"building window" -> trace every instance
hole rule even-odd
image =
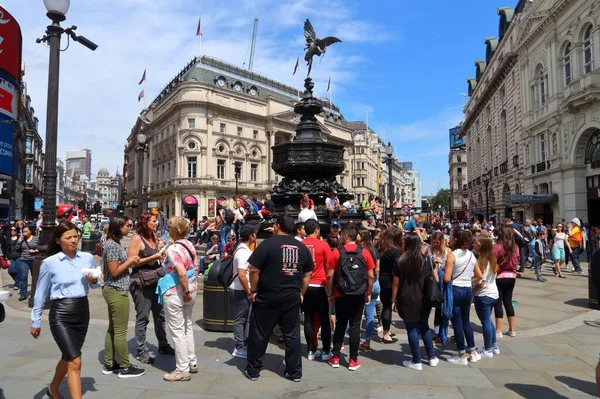
[[[543,134],[541,134],[539,139],[540,147],[540,162],[542,162],[546,161],[547,151],[546,137],[545,133]]]
[[[30,162],[29,161],[26,165],[25,174],[25,183],[28,184],[32,184],[33,182],[33,177],[32,173],[33,169],[33,164]]]
[[[226,125],[225,123],[221,123],[220,126],[220,133],[226,133]]]
[[[225,179],[225,160],[223,160],[219,159],[217,165],[217,178],[220,179]]]
[[[586,30],[584,34],[584,73],[590,73],[594,68],[594,62],[593,45],[592,28],[591,24]]]
[[[194,129],[195,127],[195,118],[188,118],[188,126],[190,129]]]
[[[463,168],[459,167],[457,169],[457,175],[458,177],[462,177],[462,169]]]
[[[356,178],[356,186],[359,187],[361,186],[361,180],[360,178]]]
[[[190,178],[196,178],[197,176],[197,157],[193,156],[195,157],[187,157],[187,161],[188,173],[187,177]]]
[[[500,102],[503,102],[505,97],[505,90],[503,86],[502,88],[500,88],[499,92],[499,96]]]
[[[458,155],[457,158],[457,162],[459,163],[463,162],[461,160],[461,155]]]
[[[237,129],[237,134],[238,136],[242,136],[243,128],[238,126]]]
[[[160,169],[158,166],[156,169],[156,178],[157,182],[160,182]]]
[[[361,169],[361,162],[357,161],[356,164],[356,169],[359,170]]]
[[[571,82],[572,78],[572,70],[571,49],[571,45],[572,44],[568,43],[565,48],[564,53],[564,62],[565,80],[565,84],[567,85]]]
[[[258,138],[258,130],[253,130],[253,137],[256,141]]]
[[[503,141],[503,151],[504,159],[507,160],[508,158],[508,147],[509,149],[508,140],[507,124],[506,117],[506,112],[507,111],[503,110],[500,116],[500,126],[501,134]]]
[[[255,182],[259,181],[258,180],[258,164],[251,164],[250,175],[250,181]]]
[[[28,136],[26,137],[25,146],[25,154],[33,154],[33,138],[32,136]]]
[[[544,76],[542,71],[540,69],[539,84],[539,92],[540,106],[544,106],[546,103],[547,98],[546,97],[546,85],[545,76]]]
[[[344,176],[340,176],[340,183],[343,187],[344,183]]]

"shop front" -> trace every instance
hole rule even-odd
[[[191,221],[198,221],[198,199],[194,196],[189,194],[182,197],[183,216]]]
[[[553,209],[554,205],[558,200],[558,196],[555,194],[511,194],[507,196],[507,207],[515,207],[522,206],[526,209],[530,209],[529,215],[536,220],[542,220],[544,224],[554,224],[554,214]],[[521,214],[516,216],[518,220],[523,218],[522,212],[516,212]]]

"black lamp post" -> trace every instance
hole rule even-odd
[[[392,173],[393,157],[393,147],[388,140],[388,144],[385,148],[385,152],[387,156],[386,162],[388,167],[388,198],[390,210],[390,219],[393,223],[394,219],[394,215],[393,196],[394,192],[393,187],[393,177]]]
[[[485,186],[486,209],[486,214],[484,219],[489,220],[489,192],[488,190],[489,184],[491,180],[491,171],[486,171],[486,172],[482,177],[483,182]]]
[[[235,194],[237,200],[238,194],[238,184],[241,173],[242,163],[241,161],[235,161],[234,163],[235,183]]]
[[[137,183],[138,201],[138,217],[141,217],[144,208],[143,205],[143,160],[144,154],[147,148],[147,135],[143,132],[143,128],[140,128],[140,131],[137,135],[136,139],[138,144],[136,148],[137,153],[138,175]]]

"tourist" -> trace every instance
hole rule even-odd
[[[303,199],[301,203],[301,210],[298,216],[297,222],[305,222],[310,219],[318,220],[316,214],[312,208],[310,208],[309,201],[305,199]]]
[[[584,238],[581,228],[582,225],[580,219],[574,217],[569,224],[569,241],[570,255],[573,266],[573,273],[579,275],[583,274],[583,272],[580,265],[580,261],[579,257],[584,250],[583,245]]]
[[[421,238],[416,233],[408,233],[404,239],[405,250],[394,267],[393,293],[392,294],[393,310],[398,312],[399,316],[403,319],[407,331],[409,344],[413,360],[402,361],[404,366],[418,371],[422,370],[419,343],[419,334],[422,338],[429,360],[430,366],[435,367],[440,363],[434,351],[432,332],[429,327],[428,323],[431,307],[426,298],[425,286],[427,278],[432,278],[439,284],[439,278],[432,259],[427,255],[427,246],[424,253]]]
[[[150,212],[144,212],[137,222],[137,234],[132,237],[128,250],[127,257],[139,256],[140,258],[133,269],[130,278],[131,282],[130,289],[136,312],[136,319],[135,334],[137,346],[137,360],[143,363],[152,364],[155,360],[149,353],[146,338],[147,327],[149,323],[149,316],[151,312],[154,322],[154,331],[158,340],[159,348],[159,353],[174,356],[175,352],[168,342],[165,329],[165,319],[162,305],[158,303],[158,298],[155,293],[158,281],[162,274],[161,265],[163,255],[159,250],[157,232],[158,222],[154,214]]]
[[[561,267],[565,262],[565,245],[568,245],[568,237],[564,230],[564,226],[562,223],[558,223],[555,232],[553,231],[551,254],[552,260],[554,263],[553,270],[556,277],[557,274],[559,278],[567,278],[563,275]]]
[[[370,344],[373,338],[375,327],[375,318],[376,308],[380,293],[380,286],[378,278],[380,265],[380,258],[378,250],[374,246],[372,238],[372,232],[365,229],[361,229],[357,238],[357,244],[368,251],[371,255],[375,263],[373,287],[371,294],[371,300],[369,304],[365,306],[365,338],[364,342],[360,344],[360,349],[368,353],[371,349]]]
[[[452,248],[457,248],[449,254],[447,260],[443,279],[445,284],[452,281],[453,308],[452,323],[456,343],[459,355],[448,359],[449,362],[462,365],[468,365],[469,360],[474,363],[480,360],[481,356],[477,353],[474,338],[473,329],[470,320],[470,312],[473,295],[471,285],[471,281],[474,275],[476,280],[480,280],[482,276],[479,268],[476,268],[477,260],[473,253],[468,249],[471,246],[472,234],[469,230],[454,230],[451,235],[449,244]]]
[[[329,236],[337,238],[338,240],[341,239],[341,225],[339,221],[337,220],[333,220],[330,225],[330,232]]]
[[[169,331],[169,335],[174,345],[174,352],[176,363],[176,369],[164,375],[163,379],[170,382],[187,381],[191,379],[190,373],[198,373],[197,359],[195,353],[195,343],[194,339],[192,313],[198,285],[195,267],[196,263],[196,254],[193,244],[185,238],[189,230],[189,223],[183,217],[171,217],[168,222],[168,232],[174,243],[168,246],[165,251],[166,255],[162,267],[165,275],[159,281],[156,291],[159,301],[163,303],[164,309],[165,321]]]
[[[221,201],[221,208],[219,214],[223,222],[220,229],[220,250],[223,251],[233,227],[233,223],[235,222],[235,215],[234,210],[230,209],[229,205],[227,201]]]
[[[481,237],[475,241],[475,249],[479,255],[477,265],[483,277],[481,281],[476,282],[473,288],[475,309],[478,317],[481,322],[483,330],[484,347],[478,350],[478,354],[483,358],[492,358],[494,354],[500,354],[500,351],[496,344],[497,341],[494,324],[492,320],[492,311],[498,298],[498,291],[496,283],[496,276],[498,269],[497,259],[493,251],[493,239],[486,237]]]
[[[271,194],[267,193],[266,193],[264,197],[264,201],[262,207],[258,213],[261,219],[261,222],[263,222],[265,217],[271,215],[274,211],[274,203],[271,198]]]
[[[235,234],[237,239],[239,239],[239,231],[241,227],[245,222],[245,219],[248,213],[245,208],[245,203],[243,199],[238,199],[236,208],[234,211],[234,228]]]
[[[309,219],[304,226],[307,236],[302,242],[309,250],[312,256],[314,266],[308,287],[304,296],[302,307],[304,314],[304,331],[308,352],[308,360],[314,360],[320,357],[323,361],[328,361],[331,356],[330,352],[331,346],[331,325],[327,321],[329,318],[329,307],[327,287],[326,271],[331,257],[331,251],[327,243],[319,239],[320,233],[319,223],[313,219]],[[316,336],[315,321],[317,316],[321,326],[321,336],[323,344],[321,352],[318,348]]]
[[[330,220],[336,219],[340,220],[346,211],[346,208],[341,207],[339,200],[335,192],[330,192],[328,196],[325,201],[326,210],[328,214]]]
[[[431,246],[429,251],[429,255],[432,259],[438,271],[439,278],[443,279],[443,275],[448,254],[452,251],[447,246],[447,242],[444,234],[441,230],[433,233],[431,237]],[[436,336],[439,334],[439,330],[442,320],[442,307],[438,307],[435,309],[434,324],[434,332]]]
[[[497,241],[493,248],[498,264],[498,271],[496,279],[496,283],[499,295],[494,308],[496,323],[496,334],[499,339],[505,335],[512,337],[516,337],[515,324],[515,313],[512,298],[517,276],[517,267],[520,257],[520,249],[516,244],[514,236],[516,234],[514,229],[510,227],[504,227],[498,234]],[[504,315],[503,306],[506,311],[509,326],[509,330],[503,334],[502,330],[502,323]]]
[[[95,268],[93,255],[76,250],[79,239],[77,227],[69,221],[62,221],[57,226],[50,240],[48,248],[48,257],[42,262],[36,287],[33,308],[31,314],[32,323],[30,332],[34,339],[38,339],[41,333],[41,317],[48,295],[52,302],[48,319],[51,333],[61,353],[61,358],[57,364],[53,378],[46,392],[50,398],[61,398],[59,388],[65,376],[67,376],[69,396],[74,399],[82,399],[81,376],[81,350],[87,334],[90,317],[88,300],[87,296],[90,282],[93,288],[99,287],[97,280],[88,275],[82,275],[82,268]]]
[[[81,237],[82,238],[86,239],[90,239],[91,235],[91,231],[92,227],[91,223],[87,215],[84,215],[83,218],[83,231]]]
[[[247,358],[247,346],[249,326],[250,306],[249,300],[250,296],[249,269],[248,260],[253,251],[250,249],[256,242],[256,238],[257,230],[251,225],[245,224],[240,231],[240,243],[233,254],[233,281],[229,287],[229,301],[234,305],[235,316],[233,328],[235,346],[231,356],[238,358]]]
[[[374,216],[372,204],[375,198],[373,194],[369,194],[368,198],[363,199],[363,201],[361,201],[361,209],[366,219],[370,214]]]
[[[375,231],[377,227],[376,221],[375,220],[375,216],[372,214],[366,215],[366,219],[361,222],[361,228],[364,229],[371,231]]]
[[[18,239],[15,245],[15,250],[19,253],[18,264],[18,278],[19,296],[18,300],[21,301],[28,299],[28,278],[35,256],[39,253],[38,246],[38,238],[34,236],[31,227],[25,226],[22,230],[22,234]]]
[[[251,293],[249,300],[253,303],[248,340],[247,365],[244,373],[251,381],[256,381],[259,377],[263,359],[271,333],[276,325],[280,326],[285,344],[285,377],[299,383],[302,376],[302,363],[299,316],[302,299],[307,289],[313,268],[312,256],[306,246],[294,238],[294,222],[290,216],[280,214],[273,228],[274,235],[261,243],[249,258]]]
[[[127,339],[127,333],[130,309],[130,302],[128,293],[130,285],[130,269],[141,259],[136,255],[128,257],[125,250],[121,244],[121,239],[128,236],[131,226],[128,217],[111,217],[108,227],[107,239],[104,243],[102,257],[104,281],[102,292],[108,308],[108,319],[109,323],[105,338],[104,363],[102,374],[107,375],[117,373],[119,378],[131,378],[145,375],[145,371],[130,364]]]
[[[308,203],[307,207],[308,207],[309,210],[314,210],[314,200],[311,199],[308,192],[304,192],[301,199],[300,204],[301,208],[302,207],[302,203],[306,200]]]
[[[218,234],[213,234],[211,238],[211,242],[206,244],[204,252],[205,252],[205,256],[200,256],[199,267],[199,273],[204,274],[209,265],[216,260],[220,259],[221,254],[219,250],[220,249],[219,236]]]
[[[350,347],[348,369],[352,371],[356,370],[361,366],[358,356],[360,341],[360,326],[365,305],[369,305],[374,278],[375,263],[368,250],[357,245],[358,229],[353,225],[346,225],[342,231],[342,245],[333,251],[331,259],[327,266],[327,282],[330,304],[335,306],[336,321],[333,344],[332,356],[329,360],[329,365],[334,368],[339,368],[340,362],[340,353],[346,330],[349,323],[349,337]]]
[[[9,275],[13,278],[14,281],[13,290],[20,290],[19,270],[20,266],[19,263],[19,259],[21,255],[20,251],[16,247],[19,237],[18,232],[16,226],[10,226],[10,237],[7,238],[7,247],[9,248],[7,252],[9,256],[10,265],[8,271]]]
[[[403,243],[403,234],[402,230],[395,228],[387,230],[381,234],[378,248],[380,256],[380,267],[379,280],[381,293],[380,295],[382,306],[382,315],[381,315],[383,331],[381,342],[387,344],[391,344],[398,341],[391,332],[392,310],[392,299],[393,271],[396,262],[400,257],[402,253]]]
[[[541,271],[544,261],[545,251],[544,236],[544,232],[538,230],[536,239],[534,241],[534,252],[535,260],[534,267],[536,275],[536,280],[539,282],[544,282],[548,281],[542,276],[542,271]]]
[[[294,224],[295,237],[298,241],[302,241],[306,236],[305,228],[305,224],[302,222],[298,222]]]

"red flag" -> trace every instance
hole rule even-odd
[[[138,84],[139,85],[141,85],[146,79],[146,68],[143,73],[143,75],[141,79]]]
[[[202,36],[201,25],[201,17],[200,15],[198,24],[197,29],[196,36]]]
[[[139,93],[138,98],[138,102],[143,98],[145,97],[144,90],[143,90]]]
[[[299,57],[297,57],[297,59],[294,69],[294,70],[293,74],[294,76],[297,71],[299,64]]]

